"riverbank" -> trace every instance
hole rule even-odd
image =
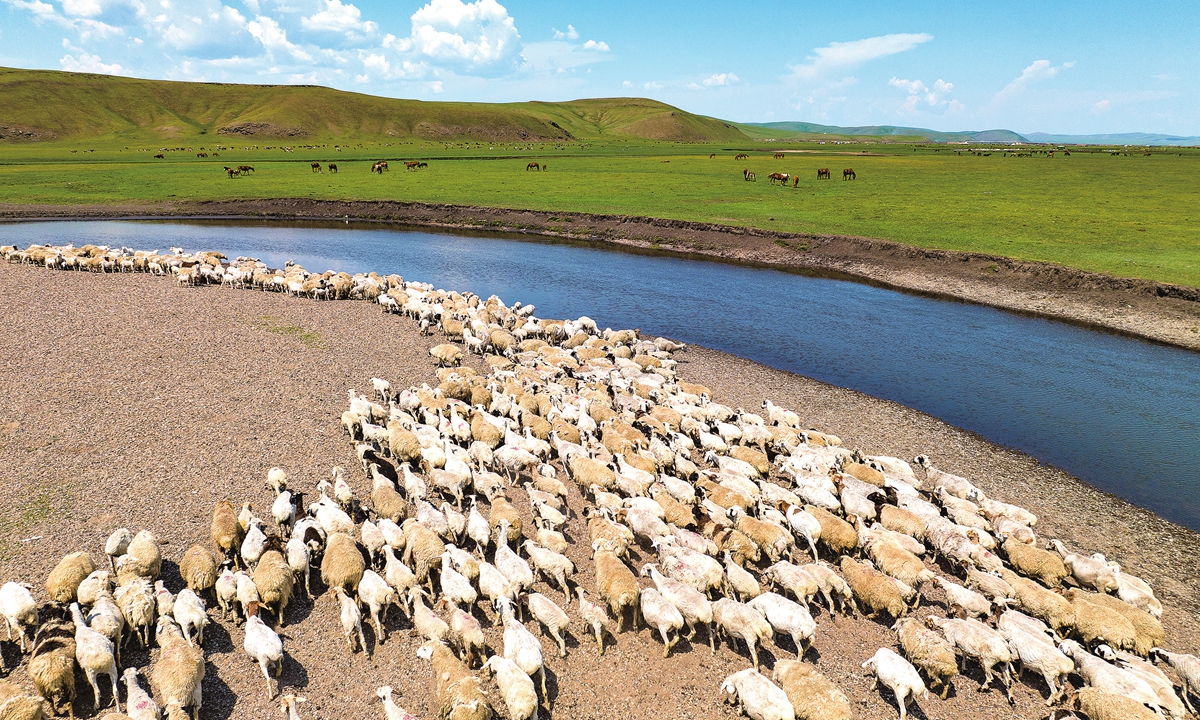
[[[293,487],[309,492],[334,464],[343,465],[360,498],[370,491],[338,422],[348,386],[365,391],[372,376],[386,377],[397,387],[433,381],[434,365],[425,350],[438,340],[420,336],[411,322],[361,302],[317,302],[218,287],[180,288],[172,280],[139,274],[66,273],[0,262],[0,315],[8,340],[0,349],[0,475],[8,479],[0,507],[0,575],[39,584],[61,555],[84,546],[94,552],[115,527],[151,528],[163,542],[167,584],[178,583],[176,562],[192,542],[206,542],[212,505],[225,496],[268,508],[271,499],[262,482],[266,467],[281,465],[293,477]],[[904,457],[927,452],[940,467],[966,475],[999,499],[1024,505],[1040,515],[1039,537],[1059,537],[1080,552],[1102,552],[1152,583],[1167,609],[1163,617],[1170,649],[1195,653],[1200,647],[1197,557],[1200,537],[1017,453],[1005,450],[914,410],[694,346],[677,356],[682,377],[707,384],[724,403],[753,407],[765,396],[800,413],[805,422],[843,437],[846,446]],[[622,633],[601,658],[577,622],[564,660],[547,653],[556,718],[734,717],[715,691],[722,677],[746,666],[747,659],[724,643],[715,656],[684,642],[666,661],[649,630]],[[346,651],[333,599],[325,592],[311,608],[298,604],[289,609],[283,687],[310,698],[304,710],[316,718],[378,716],[374,688],[386,683],[401,689],[401,704],[419,716],[433,717],[430,667],[413,656],[419,642],[402,623],[371,659]],[[832,618],[821,612],[815,646],[821,667],[850,697],[864,718],[893,718],[896,710],[875,691],[858,664],[894,639],[886,626],[859,618]],[[265,716],[277,710],[263,699],[262,678],[241,654],[241,631],[230,623],[212,624],[206,638],[205,716],[219,718]],[[1036,682],[1016,685],[1014,710],[999,692],[979,693],[980,673],[970,669],[948,701],[925,700],[925,717],[1044,717]],[[579,499],[572,489],[574,516],[567,527],[580,586],[594,587]],[[922,613],[945,611],[939,591],[927,588]],[[766,646],[765,661],[788,656],[787,643]],[[500,647],[499,632],[488,627],[489,644]],[[126,660],[141,664],[146,656],[130,650]],[[513,500],[529,520],[520,492]],[[557,598],[556,592],[539,583],[535,589]]]
[[[421,227],[513,233],[593,243],[631,251],[667,253],[858,281],[919,294],[970,302],[1110,331],[1193,350],[1200,350],[1200,288],[1092,273],[1057,265],[1022,261],[989,254],[924,249],[884,240],[838,235],[803,235],[712,224],[629,216],[511,210],[496,208],[387,201],[332,201],[283,198],[279,199],[99,206],[0,205],[0,219],[154,217],[377,221]]]

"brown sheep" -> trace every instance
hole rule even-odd
[[[1036,580],[1050,588],[1058,587],[1066,576],[1070,574],[1066,569],[1060,557],[1056,554],[1021,542],[1015,538],[1009,538],[1004,541],[1002,548],[1010,563],[1018,573]]]
[[[79,551],[64,556],[48,576],[46,583],[46,589],[51,600],[63,604],[68,604],[76,599],[77,590],[81,582],[97,568],[87,552]]]
[[[210,530],[212,539],[224,557],[233,556],[235,563],[239,562],[239,552],[243,532],[237,518],[237,511],[230,500],[221,500],[215,506]]]
[[[835,516],[827,510],[806,504],[804,509],[816,519],[821,527],[819,542],[830,550],[832,554],[839,556],[852,552],[858,548],[858,535],[854,527],[849,523]]]
[[[594,555],[597,587],[601,598],[607,602],[611,612],[617,620],[617,632],[622,632],[624,620],[624,609],[633,608],[633,627],[638,626],[639,588],[636,578],[631,570],[613,552],[606,550],[595,550]]]
[[[278,537],[270,537],[267,542],[266,549],[260,558],[253,575],[253,580],[259,594],[261,604],[272,610],[275,614],[281,628],[284,624],[284,612],[291,598],[295,580],[294,575],[282,552],[282,544]]]
[[[906,658],[925,673],[932,683],[941,686],[941,698],[945,700],[951,687],[951,680],[959,674],[956,653],[954,647],[944,636],[926,627],[922,621],[916,618],[905,618],[897,621],[893,628],[897,632],[899,641]]]
[[[189,589],[198,594],[214,587],[217,573],[217,563],[211,552],[206,548],[200,545],[193,545],[187,551],[179,564],[180,575],[186,582]]]
[[[56,617],[44,623],[35,636],[28,667],[28,672],[39,695],[49,701],[55,713],[71,712],[71,707],[75,697],[75,625],[71,622]]]
[[[842,573],[854,596],[867,612],[867,617],[874,618],[881,612],[885,612],[892,617],[898,619],[904,616],[910,610],[893,579],[866,564],[858,562],[844,555],[841,560]]]
[[[355,540],[345,533],[335,532],[328,536],[321,566],[322,581],[330,588],[341,587],[352,595],[357,591],[358,584],[366,568],[366,564]]]

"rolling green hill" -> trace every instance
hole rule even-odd
[[[0,140],[129,139],[164,141],[206,135],[236,139],[263,138],[296,142],[372,139],[475,140],[496,142],[586,140],[610,138],[695,142],[747,140],[734,124],[686,112],[657,101],[632,98],[591,99],[557,103],[536,102],[503,104],[436,102],[385,98],[313,86],[248,85],[154,81],[91,74],[0,68]]]
[[[819,136],[890,138],[897,141],[962,142],[1027,142],[1026,138],[1012,131],[1000,129],[980,131],[945,132],[922,128],[887,126],[839,127],[802,122],[775,122],[738,125],[747,133],[758,138],[772,136],[782,139],[790,139],[795,136],[799,139],[815,139]]]

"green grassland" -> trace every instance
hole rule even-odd
[[[658,103],[628,99],[520,104],[511,106],[420,103],[357,96],[368,110],[354,132],[327,124],[319,134],[272,137],[219,134],[216,129],[232,123],[262,122],[277,127],[300,127],[312,123],[277,97],[269,102],[246,86],[181,86],[222,89],[246,95],[235,113],[228,98],[184,112],[176,105],[176,117],[214,116],[198,126],[154,114],[144,96],[122,95],[129,107],[146,111],[150,119],[107,130],[53,131],[55,138],[37,141],[0,141],[0,205],[151,204],[160,202],[291,197],[349,200],[402,200],[566,212],[615,213],[712,222],[793,232],[848,234],[888,239],[923,247],[984,252],[1123,276],[1200,286],[1200,151],[1174,148],[1113,153],[1105,148],[1073,149],[1071,155],[1010,157],[998,149],[976,156],[962,146],[857,138],[854,144],[819,144],[800,134],[769,144],[721,121],[688,114]],[[385,108],[374,121],[367,108],[374,102],[420,105],[391,136],[381,129],[391,116]],[[0,127],[40,128],[30,117],[12,121],[0,73]],[[476,127],[455,137],[421,135],[438,112],[445,127]],[[515,138],[507,130],[526,122],[561,132]],[[797,173],[800,186],[783,188],[767,183],[768,173]],[[117,108],[110,99],[87,100],[88,116],[103,118],[100,108]],[[222,167],[253,164],[255,173],[229,180]],[[341,172],[313,174],[309,162],[338,163]],[[371,162],[388,158],[392,169],[382,176],[370,173]],[[400,160],[427,160],[429,168],[406,173]],[[525,165],[532,160],[549,163],[548,172],[526,172]],[[320,88],[300,88],[345,100],[348,94]],[[816,180],[819,167],[833,168],[833,180]],[[61,128],[82,122],[63,109]],[[854,167],[857,181],[841,181],[843,167]],[[757,182],[742,181],[745,167],[757,173]],[[160,132],[167,122],[186,130]],[[218,158],[196,158],[219,147]],[[337,116],[349,124],[356,110]]]

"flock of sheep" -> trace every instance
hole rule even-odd
[[[0,248],[9,260],[66,268],[172,273],[183,283],[210,282],[377,302],[384,312],[401,312],[451,341],[429,349],[439,365],[437,384],[397,390],[375,377],[370,398],[351,390],[341,422],[352,442],[370,491],[358,492],[341,466],[316,486],[317,500],[308,504],[279,467],[265,476],[277,496],[266,519],[226,499],[214,508],[210,542],[191,545],[178,564],[185,586],[172,593],[159,578],[163,555],[153,534],[120,529],[108,539],[99,566],[85,550],[66,555],[46,580],[40,605],[29,583],[9,582],[0,589],[0,610],[27,659],[34,692],[0,681],[0,718],[31,719],[72,709],[76,665],[86,674],[94,708],[103,707],[98,677],[107,676],[116,719],[200,716],[208,604],[245,625],[244,651],[261,667],[269,696],[275,698],[285,645],[264,614],[281,627],[290,601],[311,602],[311,571],[335,597],[349,650],[368,652],[364,619],[382,645],[392,606],[425,641],[417,654],[433,663],[439,718],[490,719],[501,704],[512,719],[535,718],[548,704],[543,645],[525,623],[539,627],[565,657],[564,631],[581,621],[603,654],[607,637],[644,624],[661,637],[666,658],[683,636],[744,647],[751,666],[722,680],[718,692],[754,720],[837,720],[855,716],[849,699],[805,657],[817,627],[813,612],[860,614],[892,626],[896,642],[861,662],[895,696],[901,718],[933,688],[945,698],[964,663],[975,663],[1007,693],[1023,672],[1044,681],[1047,706],[1058,703],[1093,720],[1183,717],[1200,691],[1200,658],[1163,650],[1162,607],[1148,584],[1099,555],[1085,556],[1037,538],[1033,513],[989,497],[969,480],[934,468],[923,455],[914,462],[846,450],[835,436],[804,428],[798,415],[764,400],[759,414],[719,404],[706,387],[679,379],[673,354],[684,346],[629,330],[599,330],[592,320],[538,320],[532,307],[438,289],[391,275],[306,272],[296,264],[277,271],[249,257],[228,262],[220,253],[142,253],[95,246]],[[138,667],[121,668],[121,649],[130,642],[162,649],[148,673],[155,698],[140,687]],[[777,636],[791,639],[798,659],[776,661],[770,676],[760,673],[758,647]],[[580,586],[567,553],[577,541],[589,544],[596,584]],[[927,586],[944,591],[948,616],[911,617]],[[588,539],[566,537],[571,498],[586,518]],[[378,690],[388,720],[408,717],[384,686]],[[502,648],[487,647],[484,623],[503,625]],[[465,351],[480,354],[490,370],[485,376],[462,364]],[[292,720],[304,698],[283,695],[281,709]],[[482,673],[493,675],[502,702],[492,701]],[[509,500],[517,493],[530,503],[524,516]],[[123,712],[119,700],[118,675],[127,687]],[[631,547],[652,561],[632,563]],[[1159,668],[1172,667],[1181,687]],[[534,591],[543,577],[550,594]]]

